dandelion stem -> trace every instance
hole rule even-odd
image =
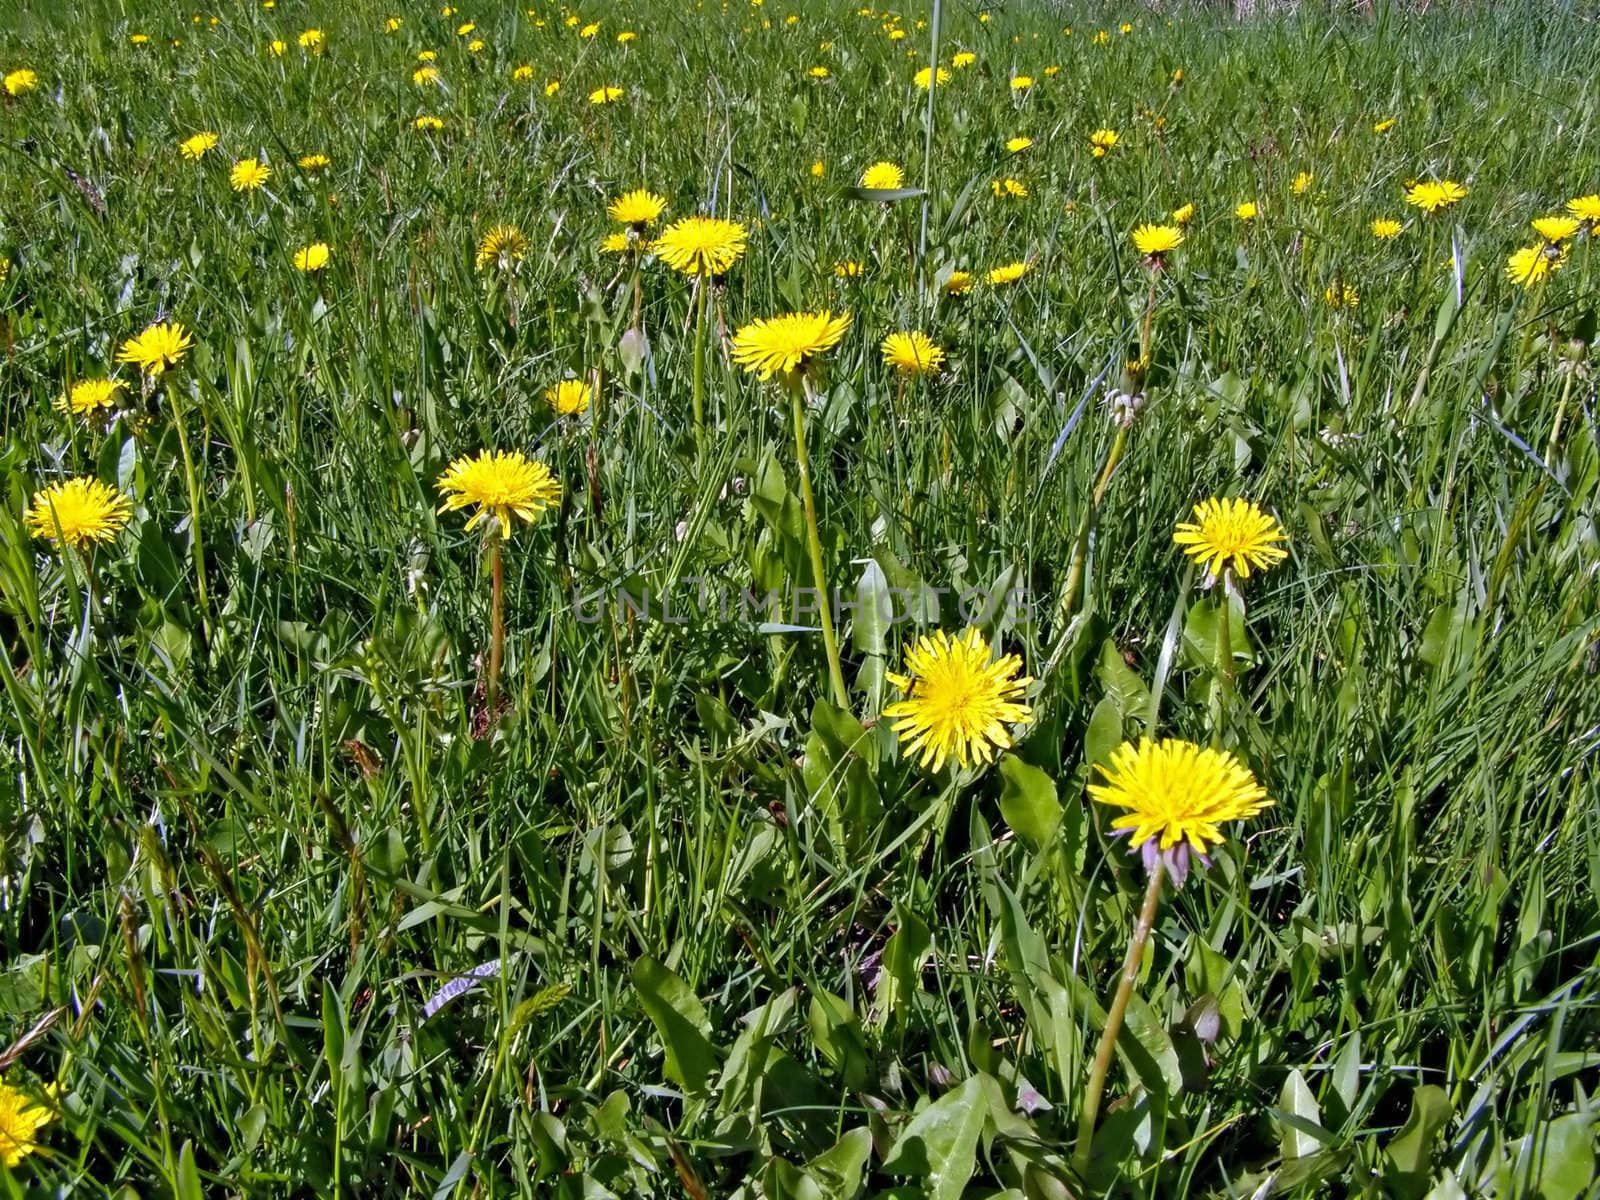
[[[1231,695],[1233,682],[1233,655],[1231,643],[1231,571],[1224,569],[1222,576],[1221,611],[1217,637],[1217,654],[1213,712],[1212,747],[1220,750],[1224,714]]]
[[[1149,294],[1140,332],[1140,382],[1142,387],[1143,376],[1151,361],[1152,351],[1151,341],[1153,330],[1153,320],[1156,306],[1159,275],[1158,270],[1152,270]]]
[[[490,562],[491,584],[491,631],[486,694],[488,720],[491,725],[497,714],[499,691],[499,680],[503,658],[504,641],[503,590],[503,560],[501,532],[496,525],[489,534],[487,548]]]
[[[205,564],[201,527],[200,495],[196,473],[187,438],[184,416],[179,400],[178,389],[169,386],[167,392],[184,468],[190,511],[190,545],[195,574],[197,606],[201,617],[202,630],[209,643],[211,631],[207,599]]]
[[[1093,493],[1093,507],[1098,510],[1116,467],[1119,462],[1126,445],[1129,426],[1124,425],[1119,428]]]
[[[811,384],[808,376],[802,376],[802,386],[789,388],[797,462],[814,586],[819,595],[819,612],[834,701],[840,708],[849,709],[849,694],[844,680],[831,613],[831,596],[827,585],[813,491],[805,427],[805,408],[811,394]]]
[[[1158,857],[1152,870],[1137,923],[1132,933],[1117,990],[1113,998],[1091,1068],[1080,1117],[1074,1154],[1074,1166],[1081,1181],[1087,1177],[1090,1164],[1093,1136],[1101,1101],[1117,1038],[1138,977],[1144,948],[1154,924],[1164,881],[1164,864]]]
[[[701,275],[695,283],[699,294],[697,302],[693,365],[693,414],[697,444],[704,441],[704,409],[706,338],[708,319],[707,313],[709,298],[710,283],[709,276]]]

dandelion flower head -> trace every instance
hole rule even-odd
[[[897,164],[887,161],[878,161],[865,168],[861,174],[859,187],[872,190],[893,190],[902,187],[904,180],[903,170]]]
[[[964,767],[991,762],[997,752],[1013,745],[1008,726],[1029,722],[1033,709],[1021,699],[1032,679],[1021,674],[1023,663],[1015,653],[993,658],[990,646],[978,628],[970,627],[954,638],[942,630],[921,638],[905,652],[905,675],[890,673],[885,677],[907,697],[883,709],[907,752],[930,771],[937,771],[951,758]]]
[[[92,477],[75,477],[54,484],[35,493],[23,517],[25,526],[35,537],[78,547],[112,541],[131,519],[132,504],[116,489]]]
[[[176,322],[156,322],[123,343],[116,357],[118,362],[136,364],[146,375],[155,376],[178,364],[193,344],[191,336],[183,326]]]
[[[712,276],[725,274],[745,251],[747,234],[744,226],[736,222],[715,218],[692,216],[675,221],[665,229],[654,244],[655,253],[671,267],[691,276]]]
[[[1287,557],[1287,551],[1277,544],[1287,539],[1278,521],[1253,502],[1242,498],[1210,498],[1194,506],[1192,522],[1179,522],[1173,540],[1188,555],[1219,578],[1225,570],[1230,570],[1241,580],[1249,577],[1251,570],[1269,568]]]
[[[623,193],[610,204],[607,211],[612,220],[628,225],[638,227],[653,224],[665,209],[667,203],[666,198],[643,188]]]
[[[883,361],[901,374],[911,378],[937,372],[946,360],[945,352],[923,331],[891,332],[880,345]]]
[[[1225,840],[1224,825],[1252,817],[1273,804],[1252,773],[1229,752],[1205,748],[1180,739],[1144,740],[1122,743],[1100,769],[1104,781],[1086,788],[1093,801],[1126,811],[1111,822],[1112,834],[1128,836],[1130,845],[1142,855],[1147,870],[1154,871],[1160,862],[1180,887],[1188,873],[1190,851],[1208,865],[1207,850]]]
[[[786,376],[806,370],[814,358],[837,344],[849,327],[851,318],[848,313],[834,315],[826,309],[818,312],[792,313],[755,321],[740,328],[733,341],[732,357],[735,362],[765,381],[776,373]]]
[[[439,490],[446,496],[439,512],[477,509],[465,527],[470,530],[492,518],[497,521],[502,536],[510,533],[513,515],[531,523],[560,499],[560,484],[543,463],[527,457],[519,451],[483,451],[474,457],[461,457],[453,462],[438,482]]]

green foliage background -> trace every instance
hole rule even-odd
[[[978,55],[929,101],[910,79],[934,50],[930,10],[907,8],[900,42],[850,4],[632,4],[584,40],[553,6],[284,1],[219,8],[0,4],[0,66],[41,76],[0,114],[2,646],[0,1030],[12,1083],[62,1082],[62,1114],[6,1185],[12,1194],[741,1196],[1192,1194],[1593,1195],[1600,717],[1591,238],[1544,287],[1524,292],[1501,273],[1532,219],[1600,186],[1600,45],[1592,6],[1502,4],[1421,19],[1312,15],[1248,25],[1140,10],[946,9],[936,53]],[[751,247],[716,297],[717,330],[798,307],[853,313],[809,426],[831,580],[866,599],[885,587],[1024,588],[1031,604],[982,613],[985,630],[1038,675],[1035,724],[998,769],[931,778],[900,757],[880,712],[909,627],[854,620],[844,632],[853,713],[828,705],[818,639],[745,621],[632,619],[613,600],[808,583],[786,411],[713,343],[709,437],[692,437],[690,288],[647,264],[640,344],[625,267],[597,250],[610,197],[638,185],[751,224]],[[1142,886],[1081,787],[1112,745],[1146,730],[1209,739],[1219,610],[1181,565],[1171,526],[1208,494],[1248,494],[1281,515],[1292,557],[1248,587],[1232,641],[1240,694],[1218,728],[1278,801],[1161,909],[1087,1183],[1066,1169],[1083,1076]],[[508,710],[489,737],[477,685],[489,615],[479,542],[434,509],[445,463],[484,446],[537,451],[567,484],[562,508],[508,546]],[[1134,354],[1150,278],[1126,235],[1189,201],[1198,212],[1158,285],[1147,399],[1093,525],[1081,598],[1062,612],[1078,534],[1115,430],[1102,401]],[[192,356],[107,430],[67,421],[50,402],[158,315],[196,331]],[[95,473],[133,497],[138,516],[116,548],[65,562],[19,524],[31,492],[64,473]],[[951,356],[939,379],[902,387],[878,361],[880,337],[923,327]],[[533,248],[510,280],[474,271],[474,241],[497,222],[520,224]],[[881,206],[844,191],[874,159],[900,161],[922,198]],[[554,425],[542,389],[599,369],[602,399],[583,422]],[[1462,179],[1469,198],[1431,219],[1402,206],[1405,180]],[[942,298],[944,275],[1030,260],[1018,285]],[[274,171],[263,193],[233,194],[227,163],[259,152]],[[316,279],[292,269],[293,249],[323,240],[334,259]],[[410,82],[420,50],[437,50],[443,89]],[[176,151],[199,128],[222,138],[199,165]],[[1105,125],[1123,140],[1097,161],[1086,136]],[[435,1009],[428,1000],[475,968],[474,985]],[[576,597],[608,597],[601,621],[579,620]],[[990,182],[1010,175],[1032,194],[1001,202]],[[1383,216],[1409,220],[1393,242],[1367,232]],[[1360,306],[1330,309],[1324,292],[1349,285]],[[961,625],[951,598],[922,624]]]

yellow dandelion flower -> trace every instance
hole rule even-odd
[[[414,119],[412,124],[415,129],[423,131],[437,131],[442,130],[444,123],[443,119],[435,115],[420,115]]]
[[[814,358],[837,344],[849,327],[851,318],[848,312],[837,316],[826,310],[818,312],[792,313],[755,321],[740,328],[733,341],[732,357],[735,362],[765,381],[775,374],[804,373]]]
[[[1187,203],[1172,212],[1171,218],[1174,223],[1180,226],[1187,224],[1193,217],[1195,213],[1195,206],[1191,203]]]
[[[147,376],[158,376],[168,369],[176,366],[193,345],[193,338],[182,325],[176,322],[158,322],[152,324],[136,336],[125,341],[115,357],[118,362],[136,364]]]
[[[404,22],[401,17],[389,17],[385,22],[384,29],[386,33],[393,33],[399,30]]]
[[[1103,157],[1120,142],[1120,135],[1114,130],[1104,128],[1093,131],[1089,136],[1089,141],[1091,148],[1091,152],[1095,158]]]
[[[26,1092],[0,1080],[0,1159],[8,1169],[14,1169],[28,1156],[41,1148],[40,1130],[56,1116],[54,1110],[48,1103],[40,1104]],[[54,1088],[46,1088],[47,1099],[53,1099]]]
[[[498,522],[498,533],[503,537],[511,532],[513,515],[531,523],[560,500],[561,490],[559,482],[542,462],[529,458],[519,451],[482,451],[475,457],[461,457],[452,462],[436,486],[446,497],[438,512],[477,509],[465,527],[468,531],[492,519]]]
[[[1229,570],[1241,580],[1248,579],[1252,569],[1265,570],[1286,558],[1288,552],[1277,544],[1287,539],[1276,519],[1265,512],[1252,501],[1240,498],[1210,498],[1193,507],[1194,522],[1179,522],[1173,540],[1189,556],[1217,577]]]
[[[940,65],[937,69],[926,67],[919,69],[914,76],[914,86],[923,89],[927,89],[932,85],[942,86],[950,82],[952,77],[950,70]]]
[[[1247,222],[1256,220],[1259,215],[1259,207],[1255,201],[1243,201],[1236,206],[1234,210],[1235,215],[1239,220]]]
[[[514,269],[526,254],[529,244],[528,238],[515,224],[497,224],[484,233],[476,248],[475,267],[481,271],[492,265],[498,269],[508,271]]]
[[[208,152],[217,146],[219,139],[217,132],[207,130],[198,132],[181,142],[179,148],[183,157],[191,161],[198,161]]]
[[[307,29],[298,36],[298,44],[302,49],[315,53],[320,53],[325,46],[325,37],[323,31],[319,29]]]
[[[294,258],[294,266],[302,272],[311,273],[323,270],[327,265],[331,256],[330,248],[326,243],[316,242],[308,245],[296,251]]]
[[[76,547],[112,541],[131,519],[132,507],[128,499],[114,488],[92,477],[76,477],[56,483],[35,493],[23,516],[25,526],[35,537]],[[0,1084],[0,1102],[8,1089]]]
[[[951,61],[952,66],[957,69],[962,69],[971,65],[976,62],[977,58],[975,53],[968,51],[961,51],[953,55]]]
[[[545,86],[544,91],[545,97],[552,97],[560,90],[561,84],[559,80],[551,80]]]
[[[1301,170],[1297,175],[1292,184],[1292,191],[1297,195],[1302,195],[1314,185],[1315,177],[1310,173]]]
[[[1527,288],[1531,288],[1559,270],[1565,263],[1568,249],[1547,243],[1537,246],[1526,247],[1516,251],[1508,257],[1505,272],[1510,280]]]
[[[654,243],[655,253],[671,267],[691,276],[711,276],[724,274],[745,252],[747,234],[744,225],[723,219],[693,216],[671,223]]]
[[[119,392],[125,387],[121,381],[107,378],[79,380],[69,390],[55,400],[54,407],[63,414],[81,417],[86,417],[113,406]]]
[[[833,273],[838,278],[855,278],[861,276],[864,272],[864,266],[861,262],[854,260],[844,260],[834,264]]]
[[[1024,75],[1018,75],[1011,78],[1010,82],[1010,86],[1013,91],[1025,91],[1031,88],[1034,82],[1030,76]]]
[[[1254,816],[1273,804],[1252,773],[1229,752],[1206,748],[1178,739],[1151,740],[1143,737],[1137,745],[1124,741],[1100,769],[1104,782],[1086,787],[1093,801],[1127,811],[1112,821],[1112,834],[1128,837],[1130,848],[1141,854],[1147,870],[1153,873],[1160,863],[1179,887],[1187,877],[1191,852],[1208,866],[1207,850],[1225,840],[1223,825]]]
[[[811,78],[818,79],[826,79],[830,74],[829,68],[818,65],[810,68],[808,73]]]
[[[458,26],[456,33],[458,37],[464,37],[472,33],[476,30],[476,25],[472,22],[467,22]]]
[[[904,181],[903,170],[897,164],[887,161],[878,161],[865,168],[860,177],[859,187],[871,190],[892,190],[902,188]]]
[[[883,361],[902,375],[916,377],[939,372],[947,355],[926,333],[919,331],[889,333],[880,345]]]
[[[431,49],[424,49],[417,54],[417,61],[423,63],[431,63],[436,61],[437,57],[437,52]]]
[[[1378,134],[1382,134],[1387,132],[1394,127],[1396,123],[1396,119],[1392,118],[1386,118],[1375,122],[1372,128],[1374,133]]]
[[[609,205],[607,211],[612,220],[631,226],[642,227],[653,224],[665,209],[667,202],[664,197],[643,188],[639,188],[622,194]]]
[[[1448,180],[1431,180],[1413,183],[1406,189],[1404,198],[1407,203],[1431,214],[1452,206],[1467,196],[1468,190],[1461,184]]]
[[[1016,199],[1025,198],[1029,195],[1029,191],[1025,184],[1013,178],[992,181],[992,190],[995,197],[999,198]]]
[[[1369,228],[1373,237],[1380,240],[1388,240],[1398,236],[1402,231],[1403,227],[1400,221],[1390,218],[1377,218],[1372,221]]]
[[[412,74],[412,82],[418,86],[440,86],[443,82],[442,75],[436,66],[429,64],[417,68]]]
[[[952,271],[943,286],[943,290],[946,295],[958,296],[970,293],[975,285],[975,277],[972,272],[957,269]]]
[[[13,97],[18,97],[36,89],[38,85],[38,77],[35,71],[25,68],[10,71],[4,76],[3,85],[6,94]]]
[[[649,244],[641,240],[636,240],[629,231],[619,231],[607,235],[600,244],[601,253],[626,253],[637,247],[642,252]]]
[[[1531,226],[1547,244],[1559,244],[1575,237],[1581,227],[1577,217],[1554,215],[1539,218],[1532,221]]]
[[[274,39],[269,44],[269,53],[275,57],[282,57],[287,49],[287,43],[280,39]]]
[[[625,44],[633,42],[637,37],[637,32],[629,30],[617,33],[616,41],[620,44]]]
[[[1566,208],[1569,213],[1591,228],[1600,223],[1600,193],[1573,198],[1567,203]]]
[[[1138,252],[1148,257],[1161,256],[1175,249],[1184,242],[1184,233],[1175,225],[1144,224],[1136,228],[1131,235]]]
[[[1027,723],[1032,719],[1032,707],[1021,699],[1033,679],[1020,674],[1024,666],[1019,655],[1011,654],[992,659],[991,648],[977,627],[969,627],[955,638],[942,630],[921,638],[905,652],[906,675],[888,673],[885,677],[907,697],[883,709],[907,754],[935,773],[952,757],[963,768],[992,761],[997,751],[1010,748],[1014,742],[1007,727]]]
[[[816,160],[811,164],[810,173],[814,178],[822,178],[825,174],[825,165],[822,160]]]
[[[147,44],[150,40],[149,35],[142,33],[135,33],[129,36],[130,43],[136,45],[142,45]]]
[[[1007,140],[1005,147],[1007,151],[1014,154],[1026,151],[1034,144],[1031,138],[1024,136],[1016,136]]]
[[[596,89],[590,93],[588,98],[590,103],[598,105],[614,103],[623,95],[623,88],[615,86],[605,86]]]
[[[232,188],[237,192],[252,191],[261,188],[270,177],[271,171],[268,165],[256,158],[248,158],[236,161],[231,168],[229,176]]]
[[[1032,264],[1024,261],[1016,261],[1011,263],[996,267],[987,272],[986,278],[988,283],[993,286],[1004,286],[1017,282],[1032,270]]]
[[[545,391],[544,397],[548,405],[559,415],[580,415],[589,408],[591,401],[591,389],[588,383],[580,379],[564,379]]]
[[[527,64],[523,64],[514,68],[511,76],[514,81],[519,82],[524,82],[531,81],[534,75],[534,71],[532,66]]]
[[[310,153],[300,157],[297,161],[297,165],[300,169],[313,172],[324,170],[329,166],[331,161],[328,155],[321,153]]]
[[[584,39],[592,39],[598,34],[600,27],[600,22],[593,22],[582,27],[579,32],[579,36]]]
[[[1336,309],[1354,309],[1359,307],[1360,299],[1358,290],[1349,284],[1335,286],[1331,285],[1325,289],[1324,298],[1329,307]]]

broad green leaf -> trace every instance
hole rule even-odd
[[[1005,754],[1000,761],[999,768],[1002,779],[999,807],[1007,824],[1034,853],[1038,853],[1051,843],[1062,818],[1062,807],[1057,797],[1055,783],[1047,773],[1011,754]]]
[[[1323,1145],[1321,1114],[1314,1096],[1300,1071],[1294,1068],[1287,1074],[1279,1095],[1280,1113],[1276,1114],[1280,1127],[1280,1152],[1285,1160],[1306,1158],[1317,1153]]]
[[[1182,1090],[1182,1076],[1180,1060],[1166,1028],[1153,1009],[1139,995],[1133,995],[1129,1001],[1122,1029],[1118,1037],[1117,1046],[1147,1089],[1155,1094],[1170,1095]]]
[[[1108,695],[1115,703],[1125,719],[1137,718],[1147,710],[1149,698],[1148,689],[1141,678],[1128,666],[1114,640],[1106,638],[1095,670]]]
[[[1084,739],[1084,760],[1091,765],[1098,766],[1109,762],[1112,754],[1123,741],[1123,713],[1119,705],[1109,697],[1104,697],[1095,706],[1090,717]]]
[[[860,1019],[851,1006],[842,998],[826,990],[818,989],[813,992],[808,1008],[808,1023],[812,1038],[821,1054],[842,1076],[847,1087],[854,1090],[867,1082],[870,1057]]]
[[[877,561],[868,559],[857,584],[851,632],[853,647],[863,661],[855,683],[866,695],[866,715],[876,715],[882,708],[885,668],[889,632],[894,615],[894,602],[885,573]]]
[[[1523,1140],[1523,1154],[1535,1154],[1537,1167],[1531,1180],[1539,1200],[1574,1200],[1587,1193],[1596,1178],[1596,1122],[1588,1113],[1572,1112],[1551,1120],[1538,1134]]]
[[[871,1156],[872,1142],[870,1131],[864,1126],[847,1132],[830,1148],[817,1155],[806,1164],[808,1173],[821,1184],[829,1200],[852,1200],[860,1190],[864,1170]]]
[[[900,1134],[886,1156],[882,1169],[889,1174],[915,1177],[924,1181],[924,1194],[932,1200],[958,1200],[972,1176],[976,1162],[976,1147],[984,1126],[987,1109],[984,1091],[976,1075],[917,1114]]]
[[[177,1200],[204,1200],[204,1195],[191,1141],[185,1141],[179,1153],[175,1181],[175,1189]]]
[[[1361,1060],[1361,1040],[1359,1031],[1353,1030],[1345,1039],[1334,1063],[1332,1075],[1333,1090],[1343,1109],[1343,1115],[1347,1117],[1353,1113],[1359,1093]]]
[[[876,189],[857,186],[850,186],[841,190],[841,195],[850,199],[880,203],[891,203],[919,197],[925,194],[922,188],[913,188]]]
[[[1410,1114],[1403,1127],[1384,1149],[1386,1164],[1384,1179],[1397,1194],[1408,1197],[1420,1197],[1428,1187],[1435,1142],[1452,1115],[1450,1100],[1443,1088],[1435,1085],[1422,1085],[1413,1092]]]
[[[729,1051],[718,1085],[722,1094],[718,1110],[725,1113],[737,1110],[755,1095],[765,1071],[769,1051],[777,1038],[786,1030],[797,999],[796,988],[790,987],[776,994],[743,1019],[744,1026]]]
[[[874,1023],[882,1029],[891,1018],[901,1013],[909,1001],[910,996],[920,991],[922,968],[932,953],[932,938],[927,923],[897,901],[894,912],[897,928],[885,947],[873,1011]]]
[[[632,972],[632,979],[642,1007],[661,1039],[665,1053],[664,1074],[692,1094],[704,1094],[719,1056],[710,1039],[711,1027],[703,1006],[681,979],[656,958],[647,956],[635,961]]]

